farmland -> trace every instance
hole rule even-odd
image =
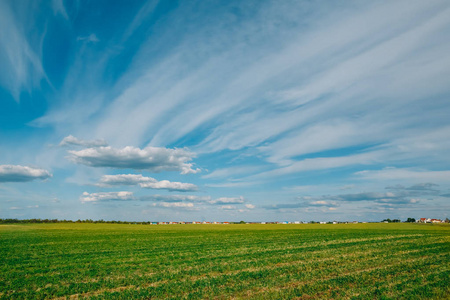
[[[165,226],[110,224],[60,224],[0,225],[0,299],[68,299],[89,297],[93,299],[202,299],[207,298],[230,299],[325,299],[442,299],[450,296],[450,225],[392,224],[353,224],[249,225],[169,225]]]

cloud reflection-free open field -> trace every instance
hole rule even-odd
[[[392,224],[353,224],[247,225],[166,225],[80,224],[0,225],[0,251],[1,263],[0,299],[67,299],[88,297],[102,299],[211,299],[248,298],[255,299],[324,298],[347,299],[442,299],[449,295],[450,225]]]

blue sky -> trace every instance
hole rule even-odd
[[[450,5],[448,1],[162,1],[0,1],[0,218],[38,218],[128,220],[307,221],[343,220],[377,221],[387,218],[449,218],[450,197]]]

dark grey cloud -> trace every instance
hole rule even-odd
[[[420,184],[416,184],[409,187],[404,187],[406,186],[400,185],[390,186],[386,187],[386,189],[393,190],[398,190],[417,191],[439,191],[436,189],[439,185],[438,184],[430,183],[418,183]]]
[[[406,188],[405,186],[398,184],[394,186],[389,186],[385,187],[385,189],[394,190],[405,190]]]
[[[164,171],[178,171],[182,174],[198,173],[201,169],[193,169],[193,164],[189,163],[195,155],[184,149],[172,149],[156,147],[149,147],[142,149],[129,146],[120,149],[109,147],[105,147],[89,148],[78,151],[68,151],[70,155],[69,159],[76,163],[94,167],[106,167],[122,169],[128,169],[145,170],[156,173]]]
[[[352,202],[353,201],[371,201],[383,199],[391,199],[396,197],[396,195],[395,194],[390,192],[386,193],[366,192],[366,193],[344,194],[343,195],[331,196],[330,198],[335,200]]]
[[[52,174],[46,170],[38,168],[31,167],[18,165],[0,165],[0,182],[28,182],[37,179],[44,180],[52,177]]]
[[[430,183],[419,183],[421,184],[416,184],[410,187],[406,188],[406,190],[410,190],[425,191],[437,191],[436,187],[440,186],[438,184]]]
[[[400,185],[388,187],[386,189],[394,190],[387,192],[369,192],[334,195],[325,195],[309,197],[310,196],[297,197],[298,202],[294,203],[288,203],[264,206],[265,209],[275,210],[284,209],[292,209],[320,207],[332,210],[338,207],[343,203],[360,202],[370,202],[383,207],[395,207],[407,205],[416,204],[424,200],[422,197],[430,195],[430,191],[435,192],[434,188],[436,184],[418,184],[408,188]]]
[[[410,198],[417,195],[417,193],[393,192],[382,193],[372,192],[367,193],[360,193],[350,194],[331,196],[330,198],[337,201],[351,202],[368,201],[378,203],[387,203],[399,205],[406,204],[411,204],[416,203],[421,200],[416,198]]]
[[[408,187],[401,185],[389,186],[385,188],[395,193],[396,195],[406,197],[410,197],[437,196],[441,193],[439,189],[436,188],[440,186],[438,184],[430,183],[419,183]]]

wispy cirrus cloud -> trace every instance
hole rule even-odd
[[[37,179],[44,180],[52,177],[52,175],[49,171],[42,169],[33,167],[17,165],[0,165],[0,182],[27,182],[32,181]]]
[[[53,11],[55,15],[58,14],[62,15],[65,19],[67,19],[69,18],[65,7],[63,1],[64,0],[52,0],[52,5]]]
[[[39,49],[35,46],[31,45],[22,26],[24,24],[19,23],[14,13],[6,1],[0,1],[0,43],[3,47],[0,47],[0,61],[3,70],[9,70],[0,73],[0,84],[8,89],[15,100],[19,103],[21,91],[25,91],[31,93],[33,89],[39,86],[42,79],[46,79],[45,71],[42,65]]]

